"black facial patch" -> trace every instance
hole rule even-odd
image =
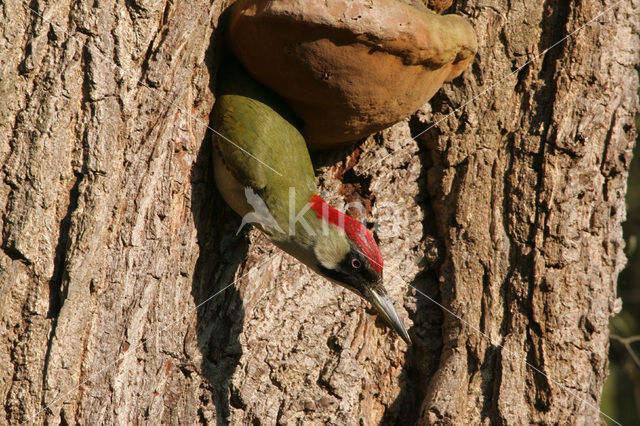
[[[322,265],[318,265],[320,272],[327,277],[342,284],[352,290],[362,295],[364,294],[364,286],[372,287],[381,281],[381,274],[377,274],[372,268],[363,254],[356,249],[352,248],[348,254],[337,266],[334,270],[327,268]]]

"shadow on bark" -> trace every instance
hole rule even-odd
[[[442,331],[443,313],[441,308],[430,300],[430,298],[440,303],[440,298],[437,273],[444,251],[436,238],[435,215],[430,206],[426,180],[431,163],[428,151],[424,149],[424,144],[420,142],[420,149],[416,155],[420,156],[422,167],[419,183],[420,190],[415,200],[424,212],[421,241],[425,241],[425,257],[423,261],[422,270],[409,285],[425,294],[428,298],[403,283],[407,290],[415,294],[415,307],[408,307],[410,319],[414,325],[408,330],[413,342],[406,352],[402,372],[399,378],[400,393],[392,405],[386,409],[380,425],[414,424],[418,421],[422,402],[426,396],[427,387],[439,364],[442,347]],[[412,136],[422,134],[427,126],[413,117],[409,123]],[[418,141],[430,136],[426,134]]]
[[[200,374],[208,380],[208,389],[216,409],[215,418],[218,425],[229,424],[230,406],[241,408],[241,402],[231,387],[231,380],[242,354],[242,348],[239,337],[243,329],[244,307],[241,296],[235,284],[236,272],[246,256],[249,244],[244,233],[235,235],[241,220],[224,202],[215,185],[212,156],[212,132],[207,131],[192,171],[192,208],[200,252],[193,275],[192,294],[197,308],[197,323],[196,328],[198,347],[201,354]],[[219,27],[211,36],[210,46],[205,59],[210,73],[210,88],[215,94],[215,76],[222,48],[218,35],[222,33]]]
[[[230,389],[231,378],[237,366],[242,353],[239,336],[243,329],[244,309],[243,302],[234,282],[236,272],[246,255],[248,245],[243,233],[236,237],[235,233],[240,221],[236,214],[227,207],[215,187],[211,164],[211,135],[208,134],[200,150],[193,173],[192,184],[193,188],[192,211],[197,232],[200,252],[195,268],[192,289],[193,302],[198,306],[196,331],[199,351],[203,354],[199,371],[207,380],[216,411],[217,424],[227,424],[231,406],[236,399]]]
[[[391,406],[387,408],[379,425],[415,424],[419,417],[421,404],[426,394],[427,385],[437,368],[439,361],[442,344],[441,328],[442,314],[438,307],[423,296],[417,296],[416,311],[409,314],[414,326],[409,330],[413,343],[405,354],[403,369],[398,380],[400,392]],[[437,284],[429,272],[422,272],[411,284],[411,285],[438,301],[438,293]]]

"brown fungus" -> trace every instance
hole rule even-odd
[[[438,15],[428,10],[410,6],[411,1],[387,0],[239,0],[231,6],[228,30],[228,43],[235,54],[255,78],[285,98],[304,122],[303,132],[309,147],[322,148],[353,141],[385,128],[411,114],[427,102],[444,83],[458,76],[470,64],[477,49],[476,37],[468,20],[456,15]]]
[[[453,2],[453,0],[398,0],[402,2],[409,4],[414,7],[424,12],[427,8],[432,11],[437,13],[441,13],[445,10],[449,8]]]

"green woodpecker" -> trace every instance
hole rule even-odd
[[[383,262],[380,251],[373,237],[364,225],[330,206],[318,195],[313,168],[305,141],[298,129],[297,119],[280,97],[252,79],[234,58],[226,56],[217,74],[216,102],[213,109],[214,143],[214,171],[217,186],[223,198],[246,222],[252,222],[277,246],[329,280],[347,288],[370,302],[382,318],[409,344],[410,338],[382,284]]]

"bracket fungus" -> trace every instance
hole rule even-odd
[[[352,142],[389,126],[411,114],[427,102],[444,83],[460,75],[471,62],[477,49],[477,41],[472,27],[465,18],[455,15],[438,15],[416,0],[331,0],[319,1],[297,0],[239,0],[229,9],[228,45],[252,76],[285,98],[304,123],[303,133],[310,148],[322,148]],[[451,3],[447,1],[428,1],[427,5],[439,11]]]

